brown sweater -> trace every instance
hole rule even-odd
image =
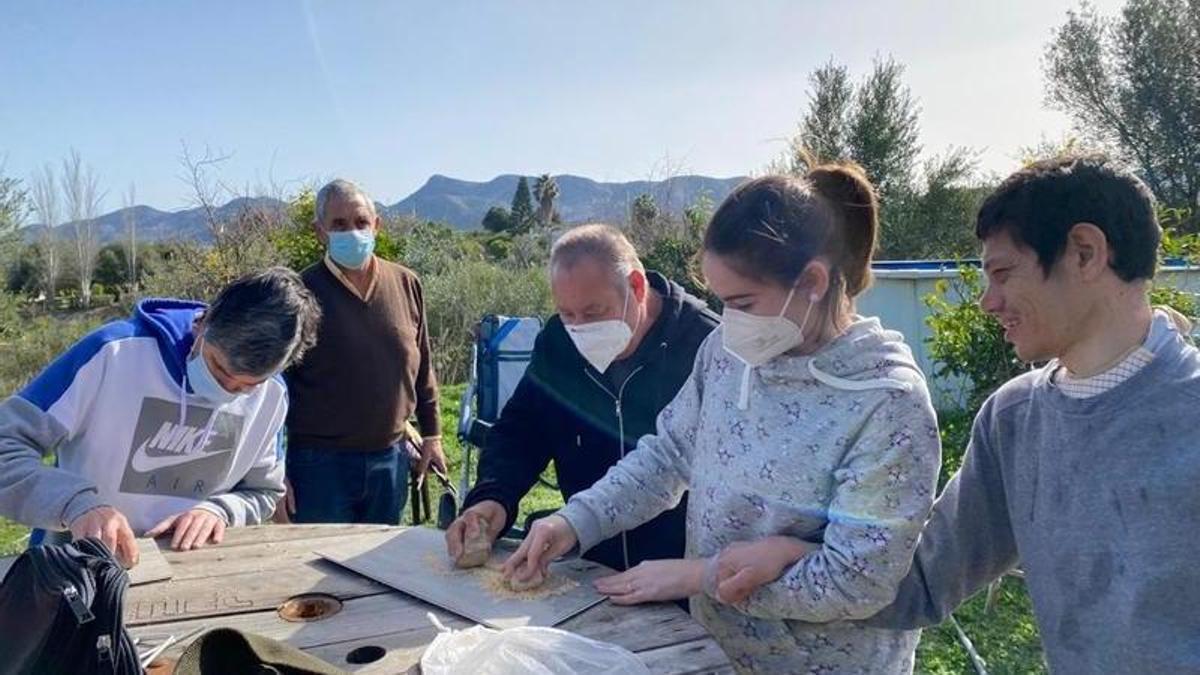
[[[437,400],[437,385],[431,359],[421,284],[416,275],[405,267],[376,258],[375,280],[364,301],[330,270],[325,261],[310,266],[301,275],[307,287],[315,294],[324,312],[316,346],[285,374],[291,400],[287,422],[290,446],[353,451],[381,450],[401,440],[406,420],[415,412],[423,435],[440,435]]]

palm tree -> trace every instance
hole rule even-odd
[[[539,203],[538,214],[538,220],[544,226],[549,224],[555,215],[554,202],[559,195],[559,188],[554,178],[548,174],[542,174],[535,180],[534,194]]]

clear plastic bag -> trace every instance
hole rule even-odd
[[[587,638],[559,629],[539,627],[521,627],[499,631],[480,626],[458,631],[449,630],[431,615],[431,619],[441,632],[433,641],[422,656],[420,665],[423,675],[643,675],[649,675],[649,670],[634,654],[619,646]]]

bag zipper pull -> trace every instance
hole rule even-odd
[[[77,589],[74,585],[68,585],[63,588],[61,592],[68,605],[74,614],[78,624],[87,623],[95,618],[89,607],[83,602]]]
[[[96,647],[98,654],[98,664],[102,666],[107,665],[112,665],[114,661],[112,650],[112,641],[110,635],[101,635],[97,637]]]

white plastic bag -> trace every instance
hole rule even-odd
[[[449,630],[430,614],[431,619],[441,632],[433,641],[422,656],[420,665],[423,675],[649,675],[649,670],[634,654],[619,646],[587,638],[559,629],[539,627],[521,627],[499,631],[480,626],[458,631]]]

